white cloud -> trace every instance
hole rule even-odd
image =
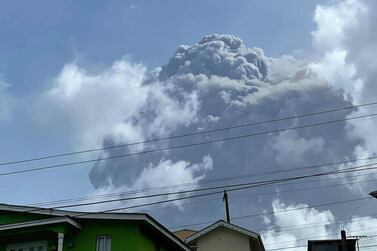
[[[143,137],[138,129],[128,124],[124,124],[123,122],[137,113],[145,102],[147,95],[147,91],[141,84],[144,77],[145,67],[139,64],[133,64],[125,60],[120,60],[115,62],[112,66],[99,73],[90,73],[85,69],[79,66],[75,63],[65,65],[59,75],[53,80],[52,87],[43,94],[37,106],[37,111],[42,121],[47,124],[54,127],[56,126],[65,128],[65,131],[71,129],[77,144],[78,148],[89,148],[102,145],[103,138],[110,134],[116,134],[121,138],[125,138],[129,140],[135,140]]]
[[[361,25],[359,21],[360,20],[360,16],[366,13],[367,9],[362,0],[346,0],[344,1],[335,1],[337,4],[326,6],[328,5],[318,5],[314,15],[314,20],[317,24],[318,28],[312,32],[313,36],[313,43],[318,49],[327,51],[336,48],[343,49],[344,43],[348,38],[347,31],[354,29],[359,29]]]
[[[322,58],[311,65],[311,70],[316,73],[330,84],[336,88],[344,90],[346,98],[357,104],[372,102],[376,101],[377,86],[376,82],[377,72],[377,62],[376,58],[377,50],[377,46],[376,42],[377,36],[375,29],[377,25],[377,18],[375,14],[377,10],[377,5],[375,1],[353,0],[347,0],[345,1],[337,1],[331,5],[321,5],[317,6],[314,19],[317,24],[317,28],[313,33],[314,44],[322,53]],[[348,132],[350,137],[362,139],[362,143],[354,149],[354,155],[359,158],[367,154],[371,155],[377,152],[377,136],[375,132],[377,128],[377,119],[373,117],[350,121],[349,122]],[[376,112],[376,106],[371,106],[358,109],[357,114],[370,114]]]
[[[97,73],[91,73],[74,63],[65,65],[59,74],[52,82],[51,88],[42,94],[36,106],[39,116],[39,120],[53,128],[58,127],[71,135],[79,149],[85,149],[102,146],[124,144],[143,140],[147,138],[162,136],[167,134],[178,126],[186,124],[195,119],[198,104],[195,92],[183,95],[180,100],[172,99],[168,93],[174,86],[168,84],[164,85],[157,82],[145,85],[144,81],[146,68],[140,64],[134,64],[126,60],[118,60],[109,67]],[[151,161],[138,165],[128,182],[122,181],[122,186],[114,185],[113,178],[107,178],[107,186],[102,189],[115,191],[119,189],[137,189],[191,182],[195,188],[200,180],[204,178],[204,173],[212,167],[212,159],[205,156],[201,164],[192,164],[181,159],[175,162],[163,157],[157,165]],[[105,170],[106,161],[100,161],[95,165],[100,170]],[[141,144],[132,147],[132,152],[143,150],[146,146]],[[111,156],[109,151],[103,151],[100,156],[105,157]],[[128,165],[127,160],[123,160],[119,163],[122,168]],[[116,154],[116,148],[111,153]]]
[[[351,94],[352,100],[357,101],[355,102],[360,102],[361,97],[361,93],[363,89],[363,82],[359,79],[355,79],[356,70],[354,64],[346,64],[347,51],[339,49],[335,49],[335,50],[325,53],[324,57],[320,61],[311,63],[309,67],[311,71],[317,74],[322,78],[333,86],[337,88],[345,91],[344,94],[346,99],[349,99]]]
[[[132,184],[120,186],[114,186],[113,184],[97,189],[93,195],[112,194],[126,193],[130,191],[139,191],[136,196],[159,193],[160,192],[166,193],[184,191],[190,189],[195,189],[199,187],[199,183],[205,176],[205,172],[213,168],[213,160],[209,155],[203,157],[202,162],[198,163],[190,163],[186,161],[180,161],[174,162],[168,159],[161,159],[157,165],[150,163],[147,167],[143,168],[142,172]],[[113,203],[110,205],[101,205],[103,204],[88,207],[87,210],[105,210],[110,208],[125,207],[147,203],[151,203],[162,200],[170,200],[189,195],[191,193],[182,193],[184,194],[170,195],[166,195],[154,198],[148,198],[122,202]],[[183,210],[182,203],[183,201],[178,200],[167,203],[161,204],[164,207],[170,205],[174,205]],[[136,211],[142,211],[146,208],[135,208]],[[118,196],[119,200],[128,196]],[[185,184],[188,186],[178,186],[181,184]],[[152,191],[148,191],[148,189],[152,189]]]
[[[302,245],[306,243],[309,238],[315,236],[326,236],[332,233],[326,225],[334,222],[334,215],[328,210],[320,211],[314,208],[302,209],[304,210],[288,211],[297,208],[307,207],[308,205],[301,203],[288,205],[278,200],[273,200],[272,207],[274,212],[287,210],[287,212],[277,213],[270,219],[273,223],[268,225],[269,230],[263,233],[262,236],[267,250],[270,249]],[[314,227],[304,228],[294,228],[291,226],[310,224],[312,223],[321,223]],[[306,250],[306,247],[291,249],[293,250]]]
[[[152,163],[146,168],[143,171],[139,178],[133,186],[133,189],[147,188],[151,188],[161,186],[171,186],[176,184],[195,183],[199,181],[204,178],[204,174],[196,175],[200,171],[212,169],[213,162],[211,156],[204,156],[202,163],[196,164],[191,164],[186,161],[179,161],[174,163],[170,160],[161,160],[155,168]]]
[[[333,239],[340,239],[340,230],[345,229],[347,236],[364,235],[374,235],[377,228],[377,219],[370,217],[359,217],[355,216],[350,219],[343,219],[344,223],[338,220],[330,210],[321,210],[314,208],[307,208],[299,210],[288,211],[297,208],[307,207],[309,205],[303,203],[295,204],[288,204],[284,203],[279,200],[274,200],[272,206],[274,212],[283,211],[287,211],[275,214],[264,221],[267,226],[268,230],[262,233],[263,240],[267,249],[265,250],[282,248],[293,251],[302,250],[307,250],[306,245],[308,240]],[[375,239],[367,239],[360,240],[360,245],[370,245]],[[286,247],[304,246],[303,247],[286,249]]]

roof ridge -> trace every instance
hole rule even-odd
[[[185,241],[188,242],[192,241],[219,227],[222,226],[227,228],[249,236],[254,238],[258,238],[261,236],[257,233],[247,229],[222,220],[219,220],[214,223],[198,231],[192,235],[188,237],[187,237]]]

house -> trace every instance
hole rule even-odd
[[[171,250],[178,251],[187,251],[191,249],[182,241],[150,216],[146,214],[130,213],[89,213],[77,212],[2,204],[0,204],[0,251],[102,251],[122,251],[126,250],[139,251]]]
[[[309,240],[308,243],[308,251],[342,251],[342,240],[340,239],[335,239],[333,240]],[[356,241],[358,240],[354,239],[348,239],[346,240],[347,246],[347,251],[355,251]]]
[[[184,240],[193,250],[200,251],[235,251],[233,250],[242,251],[265,251],[263,243],[261,238],[259,234],[224,221],[220,220],[215,223],[185,238]],[[178,236],[182,236],[182,230],[176,232],[174,233]]]

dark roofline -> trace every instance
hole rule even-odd
[[[308,242],[339,242],[337,241],[341,242],[343,240],[339,239],[327,239],[323,240],[308,240]],[[355,241],[358,239],[352,238],[347,238],[347,241]]]

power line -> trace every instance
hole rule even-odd
[[[324,206],[342,204],[356,201],[365,200],[371,199],[371,197],[361,197],[363,198],[359,198],[341,201],[325,203],[324,204],[320,204],[309,206],[300,207],[296,208],[268,212],[255,214],[241,216],[232,218],[233,219],[241,219],[259,216],[266,215],[274,214],[278,213],[282,213],[299,210],[316,207],[320,207]]]
[[[297,192],[313,190],[343,186],[346,184],[353,184],[364,183],[373,181],[377,181],[377,179],[371,179],[369,180],[353,182],[342,183],[324,186],[319,186],[307,188],[300,189],[282,190],[278,192],[279,194],[284,193],[293,193]],[[244,195],[232,196],[232,199],[235,199],[249,197],[263,196],[265,195],[276,194],[277,192],[275,191],[271,192],[257,193]],[[220,199],[216,198],[212,198],[214,199],[209,199],[198,201],[182,203],[179,205],[190,205],[203,203],[207,203],[213,201],[217,201]],[[160,207],[162,206],[153,208],[149,209],[142,212],[151,212],[157,210],[161,210],[163,209],[177,207],[175,206],[168,206]],[[341,218],[343,218],[349,214],[348,212],[347,215],[342,216]],[[365,204],[361,205],[365,207]],[[333,178],[336,179],[340,179],[338,178]],[[283,185],[285,184],[281,184],[279,185]],[[271,185],[266,185],[269,186]]]
[[[210,193],[193,195],[184,197],[165,200],[158,201],[149,203],[140,204],[124,207],[109,209],[110,210],[101,211],[101,213],[106,213],[130,209],[147,206],[178,201],[186,199],[195,198],[199,197],[212,195],[216,194],[223,193],[223,191],[215,191],[217,192],[212,192]],[[276,180],[272,182],[254,185],[243,187],[239,187],[228,189],[226,190],[229,191],[234,191],[246,189],[250,188],[267,184],[275,183],[284,182],[291,180],[301,179],[304,178],[309,178],[306,176],[301,176],[299,177],[294,177]],[[372,168],[364,168],[366,169],[358,170],[349,170],[333,172],[322,173],[318,174],[310,175],[310,177],[316,177],[320,176],[333,174],[338,173],[344,173],[352,171],[358,171],[369,170]],[[84,215],[89,215],[94,213],[84,213]],[[98,203],[91,203],[94,204],[100,204]],[[373,169],[376,168],[375,166]],[[117,200],[120,201],[121,199]],[[355,168],[350,168],[353,169]]]
[[[313,190],[325,188],[330,188],[339,186],[343,186],[346,184],[356,184],[369,182],[374,181],[376,181],[377,179],[371,179],[367,180],[351,182],[335,184],[323,186],[319,186],[307,188],[298,189],[284,190],[279,191],[279,193],[287,193],[303,191]],[[276,191],[272,192],[268,192],[251,194],[238,196],[232,196],[232,198],[252,197],[272,194],[276,194]],[[276,185],[290,185],[306,183],[315,182],[313,181],[307,181],[303,182],[299,182],[284,184],[286,183],[280,184],[273,184],[267,185],[264,187],[270,187]],[[54,201],[52,202],[45,202],[44,204],[40,203],[41,204],[34,203],[36,204],[30,204],[30,206],[34,206],[38,205],[45,206],[57,204],[59,203]],[[342,177],[345,178],[356,177],[361,176],[370,175],[369,173],[367,174],[357,175]],[[204,201],[197,202],[199,203],[202,202],[202,203],[212,201],[218,199],[207,199]],[[77,200],[75,201],[84,201],[92,198],[90,197],[86,197],[88,198],[83,197],[83,199]],[[336,179],[340,179],[337,177],[333,178],[320,180],[323,181],[327,181]],[[162,208],[156,208],[152,209],[146,211],[151,211],[160,209]],[[195,204],[195,202],[191,202],[189,203],[182,203],[185,204]],[[164,207],[161,209],[168,208],[169,208],[169,206],[168,207]],[[118,196],[116,192],[115,195],[117,195]],[[63,202],[58,202],[61,203]]]
[[[326,203],[303,207],[299,207],[295,208],[276,211],[268,212],[257,214],[255,214],[244,216],[232,218],[232,219],[237,220],[235,219],[240,219],[248,217],[253,217],[270,214],[281,213],[299,210],[317,207],[320,207],[330,205],[334,205],[347,203],[351,202],[364,200],[368,199],[372,199],[369,197],[364,197],[360,198],[357,198],[346,200],[334,202],[330,202]],[[276,245],[284,243],[291,242],[292,241],[289,241],[285,242],[270,243],[267,245]],[[338,222],[334,222],[329,224],[310,226],[312,227],[328,225],[333,225],[337,223]],[[84,213],[80,215],[76,215],[75,217],[85,216],[93,213]],[[358,218],[360,220],[364,217],[360,217],[356,218],[349,219],[356,222]],[[318,236],[320,237],[314,236],[316,237],[311,237],[309,238],[314,238],[327,237],[325,236]],[[280,250],[277,248],[275,249],[266,249],[269,250]],[[298,226],[306,225],[310,225],[308,224],[301,224]],[[369,229],[373,229],[377,227],[372,227],[374,228],[366,228]],[[372,236],[368,236],[368,238],[374,237]],[[303,247],[301,246],[293,246],[296,247]],[[301,241],[301,239],[297,240],[295,241]],[[366,230],[365,228],[361,230]],[[208,223],[212,223],[212,220],[211,222]],[[330,236],[332,235],[327,235]]]
[[[369,106],[376,105],[377,102],[371,102],[362,104],[343,107],[304,114],[285,117],[268,120],[261,121],[242,124],[234,126],[225,127],[216,129],[203,131],[184,134],[152,139],[113,146],[89,149],[69,152],[58,154],[42,156],[38,157],[19,160],[4,162],[0,163],[0,166],[5,165],[10,165],[36,161],[67,156],[93,152],[105,150],[110,149],[119,148],[136,145],[150,143],[154,142],[187,137],[206,134],[247,127],[264,124],[282,121],[300,118],[312,116],[334,112],[343,110],[347,110],[352,109]]]
[[[246,215],[232,218],[234,220],[241,219],[249,217],[255,217],[264,215],[268,215],[272,214],[289,212],[294,211],[306,209],[310,208],[326,206],[331,205],[335,205],[349,203],[351,202],[364,200],[371,199],[371,197],[361,197],[357,198],[340,201],[332,202],[330,202],[302,207],[298,207],[290,209],[266,212],[262,213]],[[112,211],[117,211],[118,209],[113,210],[113,209],[109,210],[105,210],[100,212],[77,212],[77,214],[73,216],[77,218],[83,217],[94,214],[111,212]],[[213,221],[211,221],[207,223],[213,223]],[[26,212],[32,212],[30,211],[23,211]],[[175,228],[179,228],[177,227],[172,227]],[[168,228],[171,229],[173,228]]]
[[[366,216],[361,216],[363,217],[357,217],[349,218],[346,220],[338,221],[340,220],[335,221],[331,223],[328,223],[328,221],[318,222],[309,223],[303,224],[292,225],[284,227],[270,227],[266,230],[264,229],[260,229],[257,231],[261,231],[263,233],[271,230],[278,229],[281,231],[283,230],[286,231],[294,230],[311,228],[320,227],[326,226],[335,225],[339,223],[359,221],[364,220]],[[368,217],[377,215],[377,214],[369,214]],[[324,223],[322,224],[316,224],[318,223]],[[213,222],[214,221],[210,222],[213,223]],[[364,230],[366,230],[365,227]],[[307,227],[302,227],[305,226]]]
[[[137,155],[146,154],[164,151],[169,150],[173,150],[196,146],[209,144],[221,142],[225,141],[234,140],[256,136],[274,133],[287,131],[306,128],[331,124],[336,123],[368,117],[377,116],[377,112],[372,114],[369,114],[335,120],[305,125],[285,128],[273,130],[254,133],[224,138],[206,141],[188,144],[161,148],[137,152],[121,155],[107,157],[87,160],[60,164],[21,170],[5,172],[0,173],[0,176],[6,176],[24,173],[26,173],[45,170],[74,165],[97,162],[99,161],[119,158],[123,158]]]
[[[265,246],[276,245],[293,242],[307,241],[308,239],[321,238],[335,236],[339,235],[337,234],[330,234],[328,235],[316,236],[312,236],[300,239],[297,239],[289,241],[277,242],[264,244]],[[363,231],[365,230],[376,229],[377,227],[370,227],[372,228],[353,229],[351,233],[355,232],[356,231]],[[363,238],[369,238],[376,237],[377,235],[372,235],[368,236]],[[328,224],[325,226],[329,225],[331,224]],[[324,226],[323,224],[322,226]],[[350,236],[349,238],[351,238]]]
[[[340,174],[344,173],[362,171],[376,169],[377,167],[367,167],[377,164],[375,163],[353,167],[333,171],[318,173],[307,175],[298,176],[276,179],[267,180],[261,181],[219,186],[203,188],[172,192],[154,194],[139,196],[122,198],[107,200],[93,202],[79,203],[74,204],[55,207],[53,209],[67,208],[93,205],[104,204],[115,202],[134,200],[166,196],[176,195],[207,191],[214,190],[222,190],[227,189],[228,192],[252,188],[259,186],[284,182],[322,176],[336,174]],[[222,193],[224,191],[218,191],[210,193],[193,195],[179,198],[154,202],[145,204],[135,205],[117,209],[106,210],[106,212],[123,210],[128,209],[139,207],[152,205],[164,203],[186,199],[199,197]]]
[[[174,192],[171,193],[157,194],[142,196],[124,198],[113,200],[108,200],[86,203],[80,203],[55,207],[49,209],[55,209],[76,207],[101,204],[115,202],[148,198],[161,196],[174,195],[189,193],[200,191],[212,190],[217,189],[222,189],[221,191],[217,191],[208,193],[192,195],[184,197],[177,198],[165,200],[155,201],[155,202],[139,204],[125,207],[115,208],[103,211],[100,213],[105,213],[136,208],[166,203],[188,199],[206,196],[223,193],[223,189],[227,188],[228,192],[252,188],[254,187],[294,180],[304,179],[312,177],[318,177],[326,175],[338,174],[352,172],[362,171],[369,170],[377,168],[377,167],[372,167],[360,169],[362,167],[366,166],[370,166],[371,165],[366,165],[343,169],[334,171],[318,173],[309,175],[298,176],[278,179],[268,180],[256,182],[231,185],[214,187],[205,188]],[[35,208],[24,212],[30,212],[39,211],[39,208]],[[90,212],[88,213],[82,213],[85,215],[94,214]]]
[[[231,219],[239,219],[248,217],[252,217],[269,214],[279,213],[283,213],[283,212],[300,210],[308,208],[324,206],[329,205],[343,204],[346,203],[357,201],[368,199],[372,199],[369,197],[360,197],[362,198],[357,198],[346,200],[334,202],[330,202],[322,204],[320,204],[304,207],[300,207],[286,210],[282,210],[270,212],[265,212],[265,213],[249,215],[239,217],[235,217]],[[111,210],[105,210],[107,211],[95,212],[78,212],[78,214],[76,215],[73,216],[75,217],[81,217],[93,214],[103,213]],[[26,210],[28,211],[24,211],[22,212],[28,213],[33,211]],[[34,209],[37,210],[41,210],[39,209]]]
[[[263,213],[247,215],[238,217],[231,218],[234,220],[241,219],[248,217],[253,217],[271,214],[281,213],[306,209],[310,208],[326,206],[330,205],[334,205],[343,204],[351,202],[364,200],[368,199],[372,199],[369,197],[363,197],[361,198],[357,198],[346,200],[334,202],[331,202],[320,204],[309,206],[293,208],[294,209],[288,209],[276,211],[267,212]],[[81,217],[92,214],[97,214],[95,213],[82,213],[78,215],[75,215],[75,217]],[[327,225],[331,225],[336,224],[336,222],[329,224],[325,224]],[[351,219],[351,220],[355,221],[356,219],[355,218]],[[109,211],[108,210],[106,211],[102,211],[101,213],[105,212]],[[209,222],[207,223],[212,223],[213,221]],[[304,224],[300,224],[301,227]],[[280,244],[278,243],[272,243],[275,244]],[[360,219],[363,217],[359,217]],[[304,225],[308,225],[310,224],[306,224]],[[314,227],[316,226],[312,226],[310,227]],[[173,228],[177,228],[179,227],[175,227]]]
[[[71,204],[72,205],[66,205],[50,208],[55,209],[77,207],[111,203],[116,202],[134,200],[142,199],[165,196],[184,194],[190,193],[207,191],[212,190],[217,190],[221,189],[221,191],[217,191],[208,193],[192,195],[184,197],[174,198],[175,199],[162,200],[154,202],[134,205],[130,206],[111,209],[102,212],[111,212],[135,208],[166,203],[188,199],[206,196],[223,193],[223,189],[227,189],[228,192],[241,190],[278,183],[315,177],[319,177],[329,175],[333,175],[345,173],[363,171],[375,169],[377,168],[377,166],[373,167],[369,167],[377,163],[370,164],[352,167],[339,170],[332,171],[299,176],[268,180],[253,182],[236,184],[204,188],[173,192],[155,194],[140,196],[130,197],[115,199],[92,202]],[[26,211],[29,212],[39,211],[39,209],[38,208]]]
[[[321,222],[324,224],[316,224],[319,222],[313,223],[301,224],[295,225],[291,225],[287,227],[271,227],[266,230],[264,229],[261,231],[262,233],[267,232],[271,230],[278,229],[281,231],[283,230],[286,231],[302,229],[312,228],[328,226],[335,225],[340,223],[349,222],[357,222],[365,219],[366,216],[361,216],[363,217],[357,217],[349,218],[346,220],[339,221],[335,221],[331,223],[325,222]],[[370,214],[372,215],[368,215],[368,217],[377,215],[377,214]],[[306,226],[307,227],[302,227],[302,226]]]
[[[309,236],[304,238],[292,240],[293,241],[286,241],[270,243],[265,244],[266,246],[273,245],[279,245],[286,243],[304,241],[310,239],[327,237],[334,236],[338,235],[336,234],[331,234],[331,235],[313,236]],[[377,226],[374,227],[358,229],[353,229],[351,233],[362,230],[363,231],[377,228]],[[326,224],[314,226],[312,227],[321,227],[333,225],[334,225],[340,222],[338,221],[334,221],[334,222],[330,224]],[[359,217],[359,220],[353,218],[349,221],[353,222],[357,222],[366,218],[364,217]],[[372,235],[370,236],[364,238],[369,238],[376,237],[377,235]],[[266,232],[269,230],[265,231]]]
[[[294,211],[299,210],[311,208],[332,205],[342,204],[351,202],[364,200],[371,199],[371,197],[360,197],[362,198],[357,198],[348,200],[340,201],[314,205],[311,206],[299,207],[291,209],[282,210],[276,211],[272,211],[261,213],[253,214],[249,214],[241,216],[236,217],[232,217],[231,220],[236,220],[261,216],[265,215],[269,215],[277,213],[282,213],[290,211]],[[203,222],[191,224],[169,227],[169,229],[176,229],[189,227],[199,225],[210,224],[216,221],[205,221],[207,222]]]
[[[344,214],[339,217],[338,216],[335,220],[335,222],[341,221],[340,220],[343,218],[353,213],[370,202],[372,201],[370,200],[365,200],[367,201],[362,201],[364,202],[348,211]],[[314,238],[312,237],[306,237],[306,239],[310,238]]]
[[[323,167],[328,166],[332,166],[346,164],[354,162],[361,161],[376,159],[377,156],[372,156],[368,157],[348,160],[345,161],[331,162],[312,165],[298,167],[272,171],[268,172],[251,173],[242,175],[212,179],[202,182],[202,184],[206,184],[213,183],[230,181],[252,177],[262,176],[293,171],[308,169]],[[197,185],[197,183],[182,183],[184,184],[179,184],[168,186],[154,187],[145,189],[133,190],[125,192],[115,193],[111,193],[95,196],[89,196],[63,200],[58,200],[45,203],[36,203],[31,205],[37,205],[52,204],[68,202],[78,201],[91,199],[104,198],[116,196],[121,196],[151,191],[167,189],[178,188],[190,186]]]

